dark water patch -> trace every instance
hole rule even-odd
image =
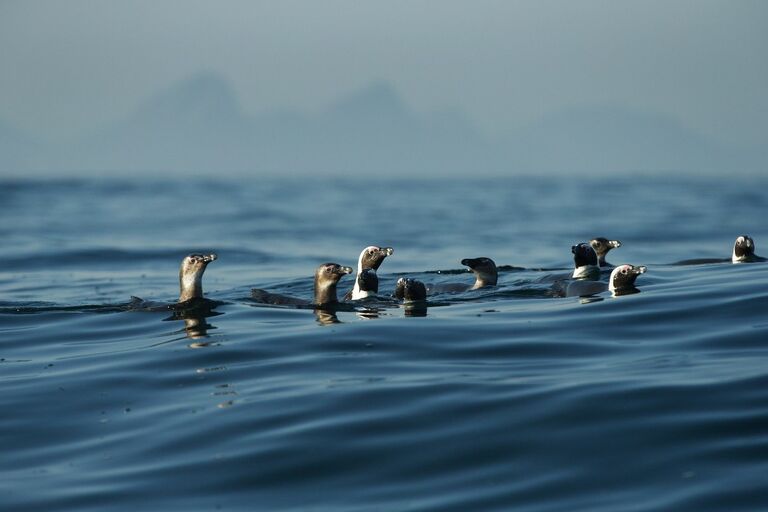
[[[167,267],[169,262],[180,262],[187,254],[210,252],[210,247],[192,246],[181,251],[177,248],[157,249],[142,248],[133,250],[127,249],[93,248],[74,250],[64,250],[41,252],[37,254],[3,258],[4,272],[19,271],[30,271],[41,270],[45,271],[89,268],[95,270],[111,269],[122,270],[126,268],[140,268],[161,264]],[[225,249],[221,252],[227,255],[233,263],[241,263],[246,261],[252,264],[257,264],[269,261],[270,257],[267,253],[253,251],[229,250]]]

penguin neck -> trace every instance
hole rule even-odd
[[[627,295],[639,293],[640,290],[632,284],[633,285],[623,286],[619,287],[609,286],[609,290],[613,296]]]
[[[599,278],[600,270],[598,266],[594,265],[583,265],[575,268],[573,273],[571,277],[575,279],[590,279],[594,280]]]
[[[473,290],[481,288],[488,286],[495,286],[497,283],[497,277],[489,274],[479,273],[475,273],[476,279],[474,284],[471,289]]]
[[[352,292],[352,299],[355,300],[367,297],[371,294],[369,292],[362,289],[360,283],[361,275],[363,271],[362,264],[358,264],[358,270]]]
[[[375,270],[369,268],[362,271],[359,271],[356,277],[351,296],[352,300],[356,300],[374,296],[378,293],[378,279]]]
[[[319,280],[316,276],[314,286],[314,303],[317,305],[334,304],[338,302],[337,295],[337,282],[326,282]]]
[[[178,302],[184,302],[193,299],[203,297],[202,284],[202,277],[204,269],[201,271],[185,274],[180,272],[179,280],[180,282],[180,294]]]
[[[352,300],[357,300],[370,297],[375,296],[375,293],[371,291],[364,290],[360,290],[356,284],[356,288],[352,290]]]
[[[756,260],[754,254],[749,253],[737,254],[737,251],[734,249],[732,256],[732,262],[735,263],[751,262]]]

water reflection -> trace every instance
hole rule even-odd
[[[185,325],[184,331],[189,339],[194,340],[194,342],[190,344],[190,348],[202,348],[211,344],[207,342],[199,341],[209,337],[208,332],[209,329],[216,329],[216,327],[208,323],[206,318],[221,315],[224,313],[208,310],[209,311],[193,310],[176,311],[169,317],[163,320],[172,321],[183,320]]]
[[[341,323],[336,314],[336,310],[328,308],[315,308],[314,312],[316,319],[319,324],[324,325],[336,324]]]
[[[384,307],[380,306],[372,306],[369,305],[357,310],[356,315],[360,318],[365,320],[378,319],[382,315],[384,311]]]
[[[634,294],[640,293],[641,290],[633,286],[634,287],[630,287],[619,289],[613,290],[612,292],[613,296],[631,295]]]
[[[427,305],[426,301],[414,301],[412,302],[405,302],[402,306],[404,310],[404,315],[407,317],[427,317]]]
[[[613,290],[612,289],[611,293],[613,297],[628,295],[637,294],[641,292],[641,290],[635,287],[627,287],[619,289]],[[583,296],[579,299],[581,304],[587,304],[592,303],[599,302],[604,300],[604,298],[596,295],[591,295],[587,296]]]

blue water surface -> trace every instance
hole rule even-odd
[[[398,181],[341,179],[135,180],[127,176],[103,181],[1,181],[3,263],[0,269],[0,507],[4,510],[260,510],[333,511],[383,510],[652,511],[665,510],[729,511],[768,510],[768,263],[730,264],[733,239],[750,233],[760,254],[768,255],[768,181],[647,177],[571,181],[568,177]],[[504,265],[497,288],[431,297],[426,309],[415,311],[381,300],[325,315],[308,309],[270,307],[249,300],[252,286],[310,299],[314,267],[328,260],[355,267],[360,250],[371,243],[396,249],[378,271],[384,296],[403,275],[433,283],[473,281],[459,260],[485,255]],[[622,240],[608,260],[647,266],[634,295],[561,298],[551,292],[556,280],[570,272],[570,245],[598,236]],[[187,253],[212,250],[220,256],[205,272],[206,296],[224,302],[209,316],[130,310],[130,296],[171,304],[178,295],[178,266]],[[701,264],[674,264],[696,258],[727,260]],[[353,278],[344,277],[339,290],[350,289]]]

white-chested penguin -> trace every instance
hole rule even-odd
[[[574,271],[571,277],[575,279],[588,279],[595,280],[600,277],[600,272],[597,255],[595,251],[589,243],[580,243],[571,247],[574,259]]]
[[[378,292],[378,278],[376,272],[386,257],[392,255],[394,251],[391,247],[368,246],[361,251],[358,260],[357,275],[355,283],[352,290],[345,295],[344,300],[357,300],[376,295]]]
[[[742,235],[737,237],[734,244],[732,255],[732,262],[736,263],[753,262],[766,261],[766,258],[755,255],[755,245],[753,239],[747,235]]]
[[[635,286],[635,281],[639,275],[646,272],[647,268],[644,266],[638,266],[627,264],[616,266],[611,272],[608,283],[597,281],[579,279],[569,282],[566,291],[566,297],[586,297],[598,294],[608,290],[615,296],[636,293],[639,291]]]
[[[635,286],[635,282],[638,276],[646,272],[647,266],[638,266],[627,264],[616,266],[611,273],[609,281],[609,289],[614,296],[635,293],[639,291]]]

